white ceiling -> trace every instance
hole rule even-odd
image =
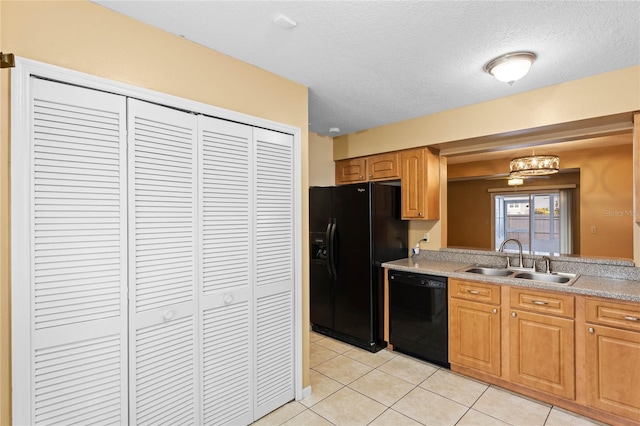
[[[99,4],[309,87],[309,130],[321,134],[335,136],[535,89],[605,72],[640,64],[640,1],[180,1],[124,1],[92,0]],[[483,65],[496,56],[518,50],[533,51],[538,57],[529,74],[512,86],[499,82],[482,70]],[[286,30],[273,24],[274,17],[282,13],[298,23],[297,28]],[[329,133],[330,127],[340,127],[340,133]],[[181,52],[166,52],[175,60]]]

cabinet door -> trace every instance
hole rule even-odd
[[[575,379],[574,320],[521,311],[511,310],[509,329],[510,337],[510,380],[544,392],[570,399],[575,399]]]
[[[640,332],[621,330],[603,326],[587,324],[586,343],[587,393],[587,401],[590,406],[611,412],[631,419],[640,423],[640,362]]]
[[[420,148],[416,149],[408,150],[402,152],[401,174],[402,178],[402,219],[414,219],[435,220],[439,219],[439,184],[439,163],[438,156],[432,152],[427,148]]]
[[[400,155],[398,151],[393,153],[390,153],[371,156],[366,159],[367,171],[367,176],[369,180],[379,180],[400,179]]]
[[[253,297],[255,354],[254,369],[254,419],[258,418],[294,399],[294,252],[295,196],[300,191],[295,190],[294,179],[293,136],[282,133],[254,128],[255,157],[254,192],[254,213],[255,233],[254,244]]]
[[[201,423],[198,394],[197,307],[196,284],[197,277],[196,248],[196,156],[197,120],[195,115],[165,107],[129,99],[129,346],[130,424],[153,424],[161,421],[169,424],[188,423]]]
[[[199,115],[199,207],[200,211],[199,256],[201,263],[199,286],[200,303],[201,369],[202,378],[201,387],[202,396],[203,424],[248,424],[253,422],[253,400],[251,375],[253,351],[251,313],[251,267],[253,260],[253,239],[252,230],[253,216],[251,207],[252,183],[253,174],[250,167],[253,154],[253,130],[250,126]]]
[[[500,376],[501,368],[501,334],[500,307],[486,304],[450,298],[449,309],[449,360],[451,364],[456,364],[494,375]]]
[[[12,146],[12,324],[13,424],[124,424],[127,418],[126,233],[126,99],[120,96],[35,78],[30,78],[30,99],[26,100],[28,132],[20,143]],[[24,111],[15,110],[17,117]]]
[[[363,182],[367,180],[366,175],[366,158],[357,158],[355,159],[340,160],[335,162],[335,179],[336,185],[360,182]]]

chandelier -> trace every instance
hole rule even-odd
[[[547,175],[557,173],[559,170],[559,157],[554,155],[535,155],[515,158],[510,161],[510,172],[515,175],[525,176],[530,175]]]

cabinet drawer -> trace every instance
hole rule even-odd
[[[539,312],[566,317],[573,318],[575,314],[575,300],[574,296],[550,292],[520,288],[512,288],[510,290],[510,304],[511,308]]]
[[[586,321],[634,331],[640,331],[640,304],[614,301],[602,299],[596,299],[588,298],[586,301]]]
[[[500,290],[500,286],[491,284],[454,279],[449,280],[449,288],[450,296],[452,297],[483,302],[493,304],[500,304],[501,299]]]

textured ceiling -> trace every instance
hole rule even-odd
[[[309,131],[327,135],[331,127],[340,127],[339,135],[514,94],[597,74],[640,64],[640,1],[179,1],[117,1],[93,0],[99,4],[309,87]],[[511,86],[498,81],[481,70],[484,64],[495,56],[518,50],[533,51],[538,57],[529,74]],[[295,29],[285,30],[273,24],[273,17],[283,14],[299,23]]]

